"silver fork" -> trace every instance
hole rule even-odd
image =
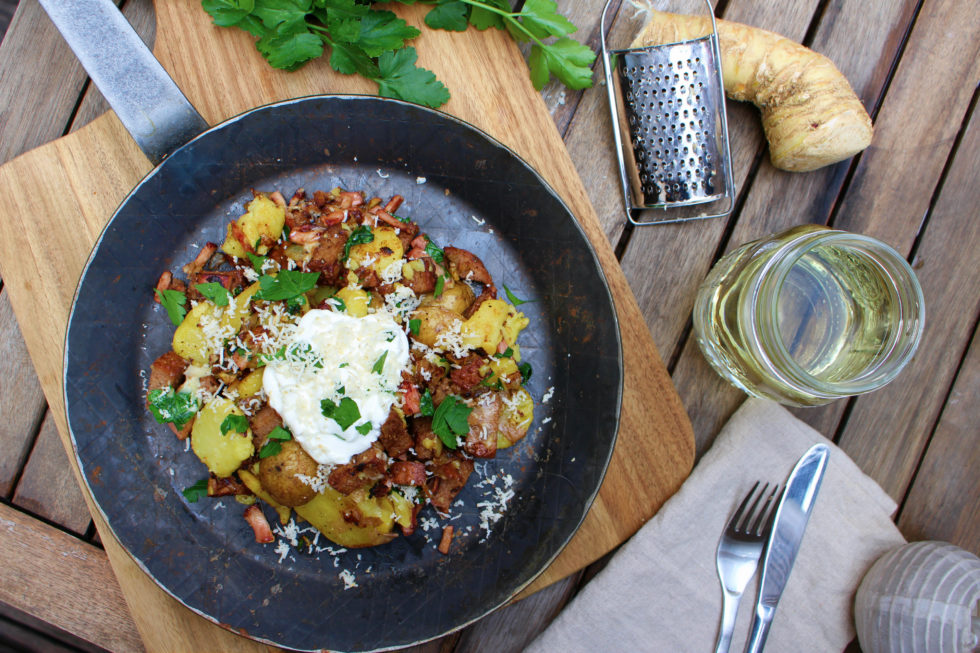
[[[717,549],[716,562],[723,593],[723,606],[721,626],[715,649],[715,653],[726,653],[729,649],[739,603],[744,590],[755,573],[770,529],[775,511],[771,509],[779,489],[778,483],[770,489],[767,481],[757,493],[760,483],[756,482],[731,518],[724,532]]]

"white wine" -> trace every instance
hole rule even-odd
[[[906,262],[892,249],[872,239],[808,224],[744,246],[720,260],[700,288],[694,311],[694,324],[698,343],[710,363],[720,374],[750,394],[769,397],[791,405],[817,405],[835,398],[870,391],[893,379],[916,348],[923,327],[921,290]]]

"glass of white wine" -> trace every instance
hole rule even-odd
[[[787,405],[812,406],[877,389],[892,381],[913,356],[923,332],[924,306],[921,288],[910,266],[893,248],[872,238],[815,225],[805,225],[744,245],[719,260],[699,289],[692,317],[697,341],[707,360],[721,375],[750,395],[771,398]]]

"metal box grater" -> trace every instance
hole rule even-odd
[[[635,225],[659,224],[727,216],[735,204],[717,30],[710,3],[704,0],[712,20],[712,33],[694,40],[649,47],[610,49],[607,42],[606,21],[610,0],[603,10],[601,29],[602,51],[615,141],[627,217]],[[633,214],[649,209],[641,219]],[[624,132],[628,134],[629,143],[623,137]]]

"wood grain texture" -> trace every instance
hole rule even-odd
[[[12,605],[36,618],[54,625],[103,648],[114,651],[141,651],[143,647],[104,552],[65,533],[31,518],[6,505],[0,504],[0,560],[0,601]]]
[[[57,32],[36,0],[25,0],[19,4],[8,33],[0,45],[0,87],[13,88],[29,83],[32,87],[31,93],[0,93],[0,162],[4,162],[30,149],[62,135],[86,79],[86,74],[67,45]],[[61,77],[48,76],[40,77],[31,74],[47,67],[60,71]]]
[[[9,498],[35,438],[46,405],[40,384],[32,366],[25,344],[17,326],[7,292],[0,287],[0,333],[5,335],[0,341],[0,380],[4,388],[0,395],[0,445],[5,453],[0,459],[0,497]]]
[[[14,505],[62,526],[80,536],[86,532],[91,522],[84,496],[71,471],[70,464],[56,428],[53,416],[49,411],[43,421],[38,435],[13,497]]]
[[[869,5],[864,2],[851,0],[832,4],[814,35],[814,49],[831,57],[866,106],[870,107],[882,91],[885,77],[880,70],[887,70],[895,59],[900,41],[896,36],[906,32],[916,5],[915,0]],[[846,161],[808,173],[789,173],[773,167],[766,155],[749,189],[744,190],[745,200],[724,251],[731,251],[747,242],[805,223],[827,223],[851,161]],[[706,363],[692,335],[687,341],[674,372],[674,377],[684,397],[711,397],[711,407],[685,405],[692,415],[699,452],[704,451],[720,428],[746,396],[727,383]],[[837,402],[825,408],[796,412],[804,420],[812,423],[826,435],[832,435],[846,402]],[[868,23],[879,27],[860,40],[853,37]],[[831,416],[827,424],[817,424],[820,415]],[[686,306],[693,306],[693,295],[689,295]]]
[[[519,653],[524,650],[533,638],[546,627],[575,592],[579,575],[576,574],[557,582],[525,599],[500,609],[463,631],[453,653],[478,653],[486,651],[497,653]]]
[[[429,31],[417,44],[422,64],[433,68],[451,89],[459,89],[447,109],[495,135],[544,173],[570,205],[596,246],[614,294],[623,330],[627,382],[620,438],[606,484],[582,532],[534,587],[541,587],[585,565],[629,536],[678,487],[693,463],[693,445],[689,424],[640,315],[639,309],[615,261],[542,100],[530,87],[523,58],[504,33],[489,32],[461,35]],[[9,163],[0,174],[0,186],[8,190],[41,180],[52,189],[75,189],[77,215],[68,218],[78,227],[72,232],[33,236],[30,229],[13,229],[5,218],[0,257],[5,277],[20,299],[13,302],[22,324],[32,324],[27,340],[63,435],[64,427],[59,383],[60,349],[72,288],[63,280],[77,278],[91,242],[124,193],[149,167],[111,113],[62,139]],[[158,56],[202,113],[213,122],[269,100],[324,91],[373,91],[367,81],[333,75],[321,61],[292,76],[271,70],[260,60],[247,35],[209,26],[197,3],[186,1],[158,6]],[[106,547],[149,647],[181,647],[191,642],[222,642],[225,633],[179,609],[126,559],[98,521]],[[65,214],[64,203],[43,192],[40,198],[14,200],[10,214]],[[43,303],[29,302],[30,290],[52,286]],[[400,8],[412,23],[422,22],[419,8]],[[205,59],[187,55],[201,50],[215,54]],[[216,70],[215,61],[227,62],[228,69]]]
[[[914,540],[938,540],[952,543],[980,556],[980,506],[975,499],[980,493],[980,439],[977,427],[977,407],[980,403],[980,333],[975,332],[970,347],[961,367],[923,460],[920,465],[898,519],[898,526],[908,538]]]

